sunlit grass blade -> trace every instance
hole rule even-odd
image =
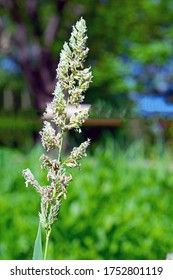
[[[41,229],[40,221],[39,223],[38,230],[34,246],[33,259],[34,260],[41,260],[43,259],[42,246],[42,242]]]

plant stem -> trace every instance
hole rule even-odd
[[[62,136],[59,150],[58,155],[58,159],[59,163],[61,159],[61,154],[63,143],[64,138],[63,140],[64,136],[64,130],[62,133]],[[69,102],[69,99],[67,99],[66,110],[66,114],[64,122],[66,125],[67,118],[67,114]]]
[[[52,227],[51,229],[51,227],[47,229],[49,230],[46,231],[46,241],[44,255],[44,260],[46,260],[47,255],[48,245],[50,237]]]
[[[60,162],[61,158],[61,154],[63,142],[64,133],[63,131],[60,145],[58,156],[58,162]]]

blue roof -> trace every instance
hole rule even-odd
[[[147,95],[139,94],[138,93],[134,99],[137,103],[137,110],[141,116],[148,117],[152,116],[157,115],[165,117],[169,117],[173,118],[173,103],[169,102],[165,96]]]

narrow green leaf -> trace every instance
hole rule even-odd
[[[34,260],[42,260],[43,258],[42,248],[42,244],[41,229],[41,225],[39,221],[37,236],[36,237],[36,238],[34,246],[33,259]]]

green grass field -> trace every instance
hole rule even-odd
[[[153,150],[147,158],[144,154],[142,145],[136,144],[124,151],[117,147],[112,141],[108,141],[106,145],[98,148],[82,162],[82,171],[74,171],[74,180],[68,189],[67,200],[63,201],[58,222],[54,226],[50,243],[48,258],[53,259],[165,259],[166,254],[173,251],[173,155],[165,152],[161,154],[157,149]],[[0,195],[0,259],[31,259],[38,224],[39,196],[31,187],[26,188],[22,174],[22,169],[29,167],[39,182],[45,183],[45,174],[40,169],[39,157],[42,153],[41,147],[36,146],[27,155],[17,151],[4,148],[0,148],[0,176],[1,180]]]

